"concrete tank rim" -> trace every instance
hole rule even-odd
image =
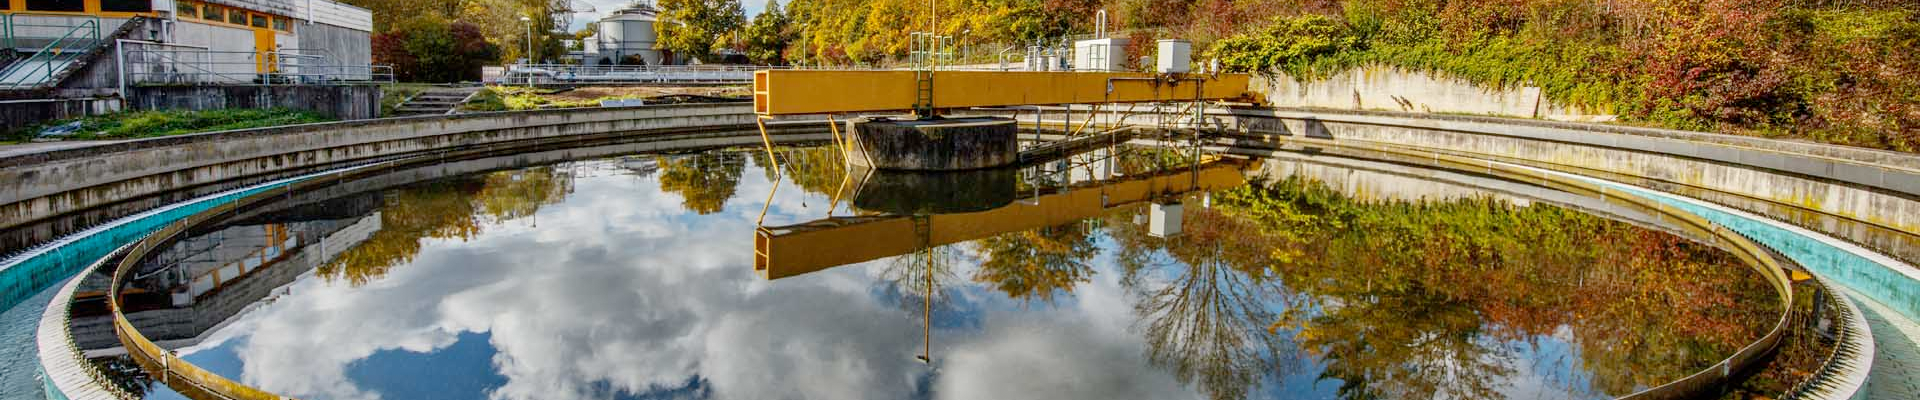
[[[614,108],[586,107],[514,111],[496,111],[441,115],[425,115],[287,125],[195,133],[167,136],[108,141],[96,144],[0,156],[0,169],[149,148],[197,143],[221,139],[305,133],[337,129],[438,121],[456,121],[506,115],[525,116],[573,115],[600,112],[610,113],[656,109],[686,109],[709,108],[721,103],[686,103]],[[738,103],[744,109],[749,103]]]

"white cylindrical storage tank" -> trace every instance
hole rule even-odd
[[[602,52],[620,63],[626,64],[623,59],[638,54],[647,65],[660,65],[668,62],[662,59],[661,52],[655,48],[657,34],[654,29],[656,18],[651,10],[633,9],[624,9],[615,12],[599,21],[599,34],[602,38]]]

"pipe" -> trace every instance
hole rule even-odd
[[[1096,18],[1096,32],[1095,39],[1106,39],[1107,37],[1106,33],[1107,17],[1106,10],[1102,9],[1098,11]]]

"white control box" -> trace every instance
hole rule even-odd
[[[1104,39],[1083,40],[1075,42],[1075,50],[1073,56],[1073,66],[1075,71],[1119,71],[1124,70],[1125,58],[1125,49],[1128,40],[1123,38],[1108,38]]]
[[[1190,73],[1191,45],[1189,41],[1181,39],[1164,39],[1157,42],[1156,72],[1163,73]]]
[[[1148,234],[1153,237],[1164,238],[1180,235],[1182,229],[1182,215],[1183,207],[1181,203],[1175,201],[1166,203],[1156,202],[1150,205]]]

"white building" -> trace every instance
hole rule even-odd
[[[247,74],[275,72],[297,76],[318,75],[338,75],[345,79],[364,78],[370,73],[372,16],[369,10],[329,0],[176,0],[165,17],[173,29],[168,46],[149,46],[152,51],[168,50],[185,54],[197,53],[186,49],[200,49],[199,56],[206,64],[200,67],[175,66],[186,72],[215,73],[219,79],[245,78]],[[180,57],[176,61],[194,62]]]
[[[655,24],[659,22],[656,9],[648,3],[637,2],[608,14],[596,22],[597,33],[583,42],[584,56],[583,64],[592,65],[655,65],[684,64],[682,60],[666,51],[656,48],[657,36]]]
[[[265,73],[298,74],[316,73],[324,65],[333,73],[357,69],[363,77],[371,70],[371,12],[331,0],[75,0],[71,1],[17,1],[0,9],[14,29],[7,29],[5,41],[28,60],[0,73],[8,88],[37,87],[63,83],[50,81],[63,75],[16,73],[13,69],[41,71],[81,70],[97,60],[72,57],[123,38],[133,40],[126,50],[133,83],[149,83],[139,78],[159,78],[161,83],[211,83],[258,80]],[[84,79],[67,85],[98,83]],[[138,26],[124,26],[137,18],[142,20]],[[116,49],[106,51],[110,60]]]

